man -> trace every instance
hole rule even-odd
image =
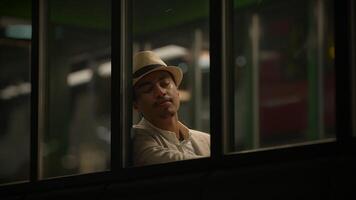
[[[143,51],[136,54],[133,61],[133,88],[134,92],[133,97],[134,100],[133,105],[142,117],[141,121],[137,124],[133,126],[134,137],[133,144],[133,161],[135,166],[163,163],[189,159],[200,158],[210,156],[210,135],[199,131],[189,129],[178,120],[178,113],[180,102],[178,88],[183,78],[183,74],[180,68],[173,66],[167,66],[153,51]]]

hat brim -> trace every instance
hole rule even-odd
[[[173,66],[162,66],[153,69],[145,73],[138,77],[133,79],[133,86],[135,86],[135,85],[140,79],[149,74],[156,71],[165,71],[169,72],[172,76],[178,88],[181,82],[183,77],[183,73],[181,69],[179,67]]]

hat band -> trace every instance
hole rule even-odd
[[[150,71],[156,68],[164,66],[165,65],[156,64],[152,64],[154,65],[149,65],[145,66],[138,70],[133,74],[133,78],[137,78],[149,71]]]

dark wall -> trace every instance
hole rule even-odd
[[[106,182],[75,187],[66,187],[64,184],[62,188],[33,192],[29,191],[22,194],[13,194],[1,197],[2,200],[23,199],[49,199],[53,200],[60,199],[119,199],[123,200],[150,199],[159,200],[167,199],[171,200],[194,199],[194,200],[245,199],[356,199],[356,192],[355,188],[356,176],[355,171],[356,167],[354,155],[344,155],[340,156],[321,157],[305,160],[282,162],[275,162],[272,164],[261,164],[253,166],[245,166],[243,167],[233,166],[217,168],[203,172],[185,173],[174,175],[165,176],[116,182]]]

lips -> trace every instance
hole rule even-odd
[[[166,98],[164,99],[158,100],[155,104],[157,105],[155,106],[160,106],[165,105],[169,103],[172,103],[172,100],[170,98]]]
[[[171,103],[171,101],[169,100],[163,100],[165,101],[161,101],[158,105],[163,105],[167,103]]]

